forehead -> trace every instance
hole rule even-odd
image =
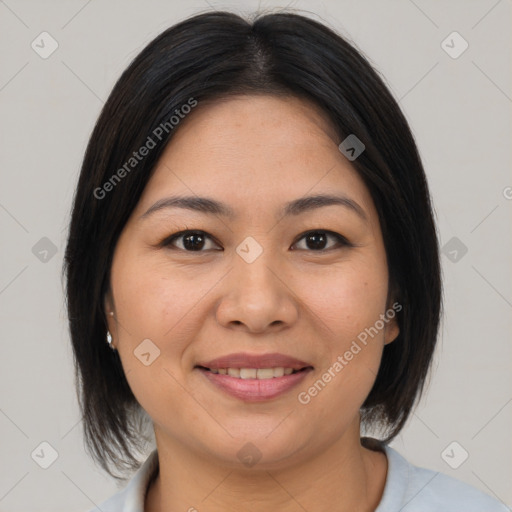
[[[249,96],[237,96],[201,103],[181,122],[162,156],[163,162],[170,159],[190,162],[195,158],[201,159],[214,156],[208,164],[215,166],[217,162],[232,162],[240,167],[249,167],[253,158],[260,162],[266,158],[273,162],[284,160],[296,155],[294,159],[304,158],[314,153],[318,159],[319,153],[337,152],[338,137],[326,114],[313,104],[295,97],[281,97],[266,95],[253,95]]]
[[[371,199],[363,182],[348,160],[340,153],[338,137],[326,114],[314,105],[299,98],[258,95],[254,96],[238,96],[217,101],[200,103],[191,114],[181,121],[173,137],[164,151],[144,192],[137,212],[170,193],[216,197],[224,202],[241,206],[248,204],[264,206],[272,202],[290,200],[312,193],[331,193],[336,191],[352,195],[357,201],[370,208]]]

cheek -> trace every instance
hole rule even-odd
[[[182,278],[146,261],[143,265],[132,259],[123,266],[119,265],[118,280],[115,287],[120,328],[119,330],[120,340],[119,353],[128,383],[138,402],[156,423],[169,425],[175,421],[176,410],[182,414],[190,399],[182,388],[183,377],[182,358],[194,332],[186,332],[185,326],[190,324],[191,313],[194,305],[198,300],[197,293],[190,289]],[[148,352],[145,363],[144,358]]]
[[[376,259],[372,262],[363,260],[344,265],[337,270],[329,272],[328,276],[315,276],[316,287],[311,286],[312,277],[308,277],[308,283],[302,282],[305,287],[309,284],[308,305],[320,320],[318,324],[323,330],[321,336],[325,355],[318,370],[317,379],[309,389],[302,389],[307,394],[302,396],[301,403],[310,404],[320,414],[324,414],[327,406],[335,416],[341,412],[353,414],[359,409],[372,387],[379,368],[384,342],[384,329],[375,329],[375,325],[380,326],[380,315],[385,313],[387,293],[387,272],[385,266]]]
[[[115,293],[116,307],[119,324],[119,352],[128,382],[138,401],[150,415],[159,414],[159,403],[174,403],[177,407],[182,402],[186,402],[186,397],[178,382],[183,382],[187,370],[188,358],[184,357],[192,340],[196,338],[203,322],[198,316],[204,313],[201,300],[215,284],[219,277],[210,273],[195,277],[187,272],[159,261],[153,261],[149,258],[130,257],[116,261],[113,267],[112,280]],[[147,366],[137,356],[148,352],[151,363]],[[139,347],[144,347],[143,353]]]
[[[112,279],[117,312],[119,344],[118,349],[125,374],[131,389],[144,410],[153,412],[159,401],[167,401],[166,394],[173,389],[179,397],[173,377],[182,380],[179,362],[188,342],[183,336],[180,319],[186,318],[194,303],[194,297],[184,284],[182,280],[172,277],[161,268],[146,259],[133,257],[117,260],[113,266]]]
[[[374,324],[379,319],[379,315],[385,312],[387,293],[387,270],[377,261],[366,261],[362,260],[332,268],[322,275],[318,274],[312,276],[306,274],[302,285],[308,305],[322,321],[323,325],[327,328],[327,335],[338,349],[342,349],[345,345],[366,329]]]
[[[147,258],[132,258],[120,261],[115,276],[113,273],[113,283],[119,320],[134,339],[153,338],[161,342],[172,335],[172,331],[181,319],[191,312],[194,305],[208,290],[210,279],[202,280],[195,280],[192,287],[189,277],[177,270],[153,261]]]

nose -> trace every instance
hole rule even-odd
[[[217,321],[222,326],[252,333],[275,332],[288,328],[296,322],[299,315],[298,300],[291,287],[292,283],[289,283],[273,262],[269,254],[264,252],[254,262],[248,263],[237,255],[232,269],[224,283],[223,293],[216,310]]]

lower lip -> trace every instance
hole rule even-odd
[[[268,400],[279,396],[283,394],[300,383],[313,368],[309,368],[293,374],[276,377],[269,379],[243,379],[221,374],[216,374],[198,367],[201,372],[211,382],[219,388],[234,397],[246,401],[256,402]]]

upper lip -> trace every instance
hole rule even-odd
[[[269,368],[278,367],[291,368],[295,370],[299,370],[312,365],[293,357],[278,353],[257,354],[241,353],[234,353],[228,355],[222,356],[213,360],[201,362],[196,365],[211,369],[228,368]]]

